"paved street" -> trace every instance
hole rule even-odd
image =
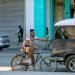
[[[11,66],[10,68],[11,63],[11,59],[17,54],[21,52],[17,49],[15,51],[13,47],[13,49],[9,48],[11,49],[4,49],[1,51],[0,52],[0,71],[11,71]]]
[[[13,57],[17,54],[18,54],[22,53],[19,51],[19,47],[18,49],[16,48],[9,48],[7,49],[3,49],[0,53],[0,71],[11,71],[11,66],[10,68],[11,64],[11,61]],[[60,72],[58,71],[62,72],[66,72],[65,66],[61,65],[62,66],[58,65],[58,69],[57,72]],[[38,66],[38,70],[36,71],[40,71],[39,67],[39,63],[40,63],[39,61],[36,65],[37,68]],[[49,51],[48,53],[45,53],[45,55],[49,55]]]
[[[69,73],[63,72],[24,72],[18,71],[20,72],[16,71],[18,72],[0,72],[0,75],[75,75],[75,73],[73,73],[67,72]]]
[[[9,48],[9,49],[5,49],[0,52],[0,75],[4,75],[4,73],[7,73],[7,75],[11,74],[12,73],[12,74],[15,74],[16,73],[12,71],[10,66],[11,65],[11,60],[16,54],[19,54],[20,52],[19,49],[16,49],[16,48]],[[57,71],[57,75],[58,75],[58,72],[66,72],[64,73],[65,74],[65,73],[69,73],[66,70],[65,66],[62,65],[62,66],[59,65],[59,67]],[[22,73],[23,74],[31,73],[31,75],[34,75],[37,72],[41,74],[41,73],[44,73],[44,72],[40,72],[40,70],[39,69],[36,72],[32,72],[32,71],[31,72],[30,71],[24,72],[22,71],[22,72],[20,71],[20,72],[16,72],[17,74],[19,73],[19,74]],[[46,75],[46,73],[47,73],[47,75],[48,75],[48,72],[45,73],[44,75]],[[6,71],[6,72],[1,72],[1,71]],[[36,66],[39,66],[39,63]],[[52,74],[52,72],[50,72]],[[47,54],[46,54],[47,55]],[[55,73],[55,72],[54,73]],[[34,74],[33,73],[34,73]]]

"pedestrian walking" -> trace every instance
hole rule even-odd
[[[21,25],[18,26],[18,32],[17,30],[18,36],[18,44],[22,42],[23,40],[23,27],[22,29]]]

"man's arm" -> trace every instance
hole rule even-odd
[[[35,40],[44,41],[50,41],[48,39],[40,38],[35,38]]]
[[[48,39],[40,38],[39,39],[36,35],[34,39],[34,40],[45,41],[50,41]]]

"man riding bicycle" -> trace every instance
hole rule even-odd
[[[39,39],[36,37],[35,36],[34,30],[32,29],[30,29],[30,35],[27,37],[26,38],[23,42],[22,48],[24,49],[22,49],[24,53],[25,52],[26,52],[28,57],[28,59],[32,62],[27,62],[31,64],[32,64],[32,65],[34,69],[35,63],[33,52],[36,50],[36,46],[33,45],[33,41],[35,40],[48,41],[45,39]]]

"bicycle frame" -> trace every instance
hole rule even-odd
[[[43,56],[43,52],[39,52],[41,53],[33,53],[33,55],[37,55],[35,59],[35,65]],[[21,54],[23,58],[26,58],[27,53],[26,55],[26,53],[22,54]]]
[[[35,65],[42,57],[42,53],[33,53],[34,55],[37,54],[37,56],[35,60]],[[41,56],[40,57],[40,55],[41,55]]]

